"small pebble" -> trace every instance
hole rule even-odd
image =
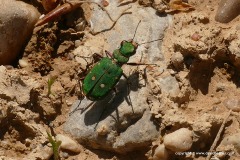
[[[176,73],[174,70],[170,70],[169,72],[171,75],[175,75]]]
[[[67,152],[62,152],[61,156],[66,159],[70,156],[69,155]]]
[[[218,98],[213,98],[213,104],[220,104],[221,102],[222,101]]]
[[[69,137],[61,134],[57,134],[59,135],[56,135],[56,139],[57,141],[61,141],[61,144],[60,148],[71,151],[76,153],[80,153],[81,152],[81,148],[80,145]]]
[[[86,27],[86,21],[85,21],[82,19],[78,20],[81,21],[77,23],[75,27],[75,30],[78,32],[84,31],[84,30]]]
[[[178,152],[186,151],[190,149],[192,145],[193,141],[193,132],[186,128],[182,128],[178,130],[169,134],[164,137],[164,143],[165,147],[173,151]]]
[[[232,97],[225,99],[223,102],[224,106],[228,108],[228,109],[236,112],[240,112],[240,102],[239,97]]]
[[[174,66],[174,67],[179,68],[177,69],[183,68],[184,65],[183,64],[184,59],[183,55],[179,52],[176,52],[172,55],[171,60],[171,61]]]
[[[197,33],[195,32],[191,37],[192,40],[197,41],[202,37],[203,36],[201,36]]]
[[[102,0],[101,2],[104,7],[107,7],[109,4],[110,3],[106,0]]]
[[[82,42],[80,40],[76,40],[75,43],[75,47],[78,47],[82,45]]]
[[[167,160],[168,156],[168,152],[165,147],[164,144],[160,144],[155,150],[153,157],[153,160]]]
[[[221,83],[218,83],[216,86],[216,92],[225,91],[226,87],[226,85]]]
[[[25,140],[25,144],[28,148],[29,147],[31,143],[31,139],[27,138]]]
[[[229,145],[233,145],[235,149],[236,149],[239,154],[240,152],[240,140],[239,136],[240,138],[240,133],[238,133],[224,137],[224,139],[223,139],[221,144],[226,146]]]
[[[29,65],[27,61],[22,59],[20,59],[19,62],[19,66],[22,68],[24,68],[28,66]]]
[[[105,124],[104,124],[102,125],[101,126],[97,128],[97,131],[98,135],[105,135],[110,132],[109,131],[108,125],[107,127]]]

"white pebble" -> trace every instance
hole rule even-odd
[[[19,62],[19,66],[22,68],[24,68],[28,66],[29,65],[27,61],[22,59],[20,59]]]
[[[184,59],[183,55],[179,52],[177,52],[173,54],[171,58],[171,61],[174,66],[174,67],[179,68],[183,68],[183,63]]]
[[[165,147],[164,144],[160,144],[155,150],[153,157],[153,160],[167,160],[168,156],[168,152]]]
[[[232,98],[228,98],[223,101],[224,106],[225,106],[230,110],[237,112],[240,112],[240,101],[238,97],[230,97]]]
[[[192,145],[193,141],[193,132],[186,128],[182,128],[178,130],[169,134],[164,137],[164,143],[165,147],[173,151],[178,152],[186,151],[190,149]]]
[[[97,131],[98,135],[102,135],[102,136],[107,134],[108,132],[109,134],[109,127],[108,129],[107,125],[104,124],[102,125],[101,126],[97,128]]]
[[[59,135],[56,135],[56,139],[57,141],[61,141],[61,145],[60,148],[68,150],[76,153],[80,153],[81,152],[81,148],[80,145],[69,137],[61,134],[57,134]]]
[[[62,152],[61,155],[63,158],[67,159],[69,156],[70,155],[66,152]]]

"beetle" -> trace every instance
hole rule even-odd
[[[87,107],[80,109],[83,111],[82,112],[92,105],[95,101],[98,101],[104,99],[120,80],[121,76],[123,76],[127,79],[128,79],[126,75],[123,72],[123,71],[121,67],[125,64],[134,65],[156,65],[156,64],[134,63],[126,63],[130,60],[128,59],[135,54],[137,49],[139,45],[147,43],[150,43],[155,41],[162,40],[162,38],[146,42],[140,44],[134,41],[134,38],[136,34],[137,29],[141,21],[142,20],[140,20],[135,30],[135,31],[134,35],[132,39],[127,41],[125,40],[122,41],[119,48],[114,50],[113,54],[109,53],[111,52],[105,51],[108,56],[109,57],[104,57],[100,59],[100,61],[96,63],[85,77],[83,80],[82,86],[82,91],[84,96],[88,99],[92,101]],[[81,100],[77,107],[70,112],[70,115],[76,111],[81,102]]]
[[[105,50],[106,54],[110,57],[105,57],[103,58],[95,65],[93,67],[83,80],[82,89],[83,89],[83,93],[89,100],[96,101],[104,99],[108,94],[115,86],[118,82],[122,75],[127,79],[128,79],[126,75],[123,72],[122,68],[121,68],[124,64],[139,65],[155,65],[157,64],[152,64],[130,63],[126,63],[128,62],[130,57],[136,54],[136,51],[139,45],[139,44],[134,41],[134,38],[136,34],[137,29],[141,21],[139,21],[132,39],[128,41],[124,40],[121,43],[119,48],[114,50],[113,54],[112,54]],[[142,43],[140,44],[150,43],[155,41],[162,40],[162,38],[154,40],[148,42]]]
[[[111,56],[111,58],[107,57],[102,58],[90,71],[86,76],[83,82],[82,89],[83,87],[83,94],[89,99],[93,101],[101,100],[106,97],[111,90],[112,90],[119,80],[123,74],[123,71],[121,67],[122,65],[127,63],[130,57],[134,55],[135,54],[138,47],[138,44],[132,40],[129,41],[122,41],[119,49],[114,50],[113,55],[107,54]]]

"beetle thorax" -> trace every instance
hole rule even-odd
[[[136,52],[137,47],[138,47],[137,43],[136,43],[132,41],[122,41],[121,44],[120,48],[115,50],[113,53],[113,56],[115,60],[119,63],[124,64],[122,63],[127,63],[130,57],[134,55]]]

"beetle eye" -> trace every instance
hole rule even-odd
[[[126,40],[123,40],[120,45],[121,45],[122,48],[123,44],[127,42]]]
[[[124,41],[121,41],[120,47],[121,46],[122,46]]]

